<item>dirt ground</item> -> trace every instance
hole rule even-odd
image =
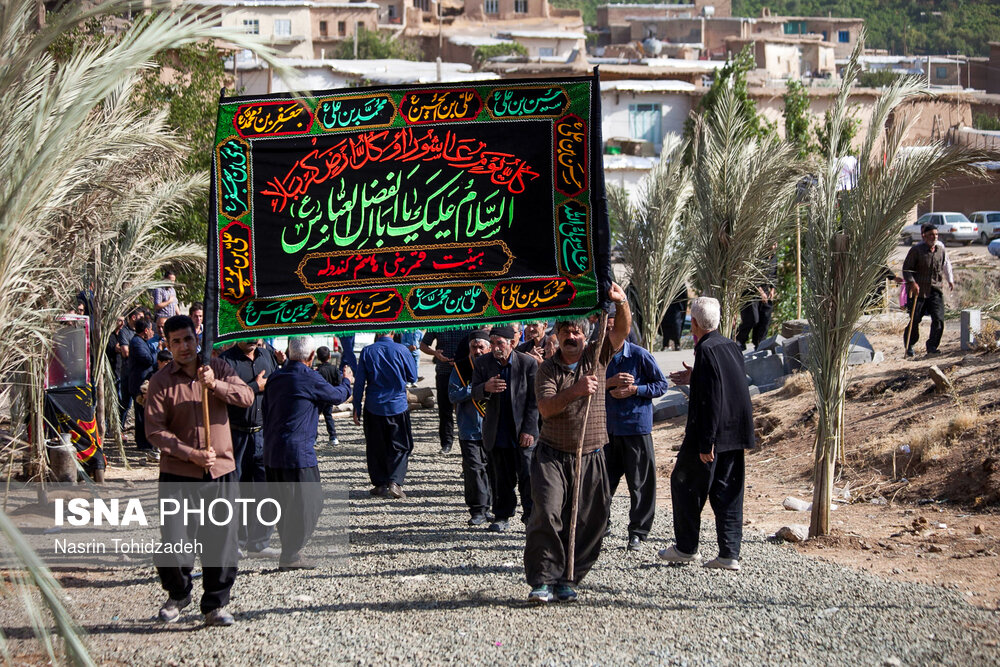
[[[892,578],[953,588],[964,593],[971,604],[1000,610],[1000,364],[1000,353],[964,353],[959,350],[957,322],[949,322],[938,357],[926,357],[918,344],[916,358],[905,359],[901,345],[901,325],[881,325],[868,334],[873,346],[885,354],[885,362],[854,367],[847,392],[845,462],[839,467],[835,488],[841,495],[847,487],[850,500],[838,503],[831,517],[832,535],[798,544],[802,553]],[[785,525],[809,523],[810,513],[785,510],[781,503],[790,496],[811,503],[812,452],[816,421],[811,376],[797,373],[779,390],[753,398],[759,446],[747,455],[745,525],[772,534]],[[669,503],[669,476],[684,427],[684,417],[659,425],[654,431],[662,503]],[[936,364],[955,385],[952,391],[937,393],[927,371]],[[926,337],[926,321],[920,335]]]

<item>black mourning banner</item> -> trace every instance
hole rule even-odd
[[[296,99],[283,94],[221,99],[213,162],[206,324],[214,342],[261,336],[373,330],[432,329],[467,324],[580,315],[599,309],[610,282],[607,219],[602,171],[598,79],[594,77],[464,83],[441,86],[399,86],[314,92]]]

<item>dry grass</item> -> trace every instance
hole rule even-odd
[[[980,330],[975,337],[975,346],[978,350],[989,353],[1000,351],[1000,324],[995,320],[990,317],[985,317],[981,323]]]
[[[963,407],[959,407],[948,419],[936,419],[930,423],[921,423],[913,424],[905,431],[889,434],[873,441],[858,452],[863,458],[899,455],[905,455],[908,447],[911,462],[927,462],[940,459],[948,453],[950,445],[967,432],[976,428],[984,421],[984,417],[978,411]]]
[[[895,310],[887,314],[877,314],[861,320],[858,327],[860,331],[868,335],[902,335],[908,323],[908,319],[907,314],[901,311]]]
[[[795,397],[814,390],[813,381],[811,373],[806,371],[793,374],[775,394],[777,398],[785,399]]]

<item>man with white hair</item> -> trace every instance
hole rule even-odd
[[[341,404],[350,398],[353,375],[348,367],[344,369],[342,385],[332,387],[312,366],[316,348],[314,340],[308,336],[290,337],[288,344],[288,362],[269,376],[265,387],[263,405],[264,462],[266,477],[281,505],[282,511],[277,527],[281,540],[280,570],[308,569],[313,566],[300,554],[316,527],[322,508],[322,492],[315,448],[320,409],[326,404]]]
[[[720,556],[705,563],[705,567],[732,570],[740,570],[739,558],[742,536],[744,480],[744,450],[755,445],[752,409],[744,368],[744,359],[739,344],[719,334],[720,306],[718,300],[708,297],[700,297],[691,302],[691,331],[696,340],[694,366],[669,375],[674,384],[690,384],[689,408],[685,433],[671,478],[671,490],[676,544],[659,552],[659,557],[671,563],[686,564],[701,560],[698,551],[701,512],[707,499],[715,515]]]

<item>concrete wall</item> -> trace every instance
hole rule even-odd
[[[372,31],[378,30],[377,21],[377,9],[372,7],[368,8],[349,8],[316,6],[312,9],[311,14],[313,53],[312,57],[316,59],[333,57],[333,52],[342,40],[352,41],[359,22],[363,25],[365,30]],[[326,35],[321,32],[321,22],[326,22]],[[343,34],[340,29],[343,23]]]
[[[565,59],[569,57],[575,49],[583,54],[585,47],[585,40],[577,38],[567,38],[557,39],[545,37],[546,38],[538,38],[517,36],[511,38],[526,48],[528,52],[528,57],[533,58],[542,57],[539,50],[543,48],[548,48],[553,50],[553,57]]]
[[[515,12],[515,0],[497,0],[499,12],[494,14],[486,14],[484,7],[484,0],[466,0],[464,13],[467,18],[474,20],[513,20],[529,18],[539,18],[548,16],[548,6],[546,0],[527,0],[527,12]]]
[[[930,80],[932,85],[963,85],[959,78],[960,70],[959,62],[949,62],[945,63],[939,62],[935,62],[932,60],[930,64]]]
[[[259,34],[263,40],[271,45],[285,57],[310,59],[314,56],[311,37],[313,33],[309,7],[305,6],[263,6],[237,7],[222,14],[222,26],[244,31],[244,20],[258,20]],[[275,20],[291,20],[291,37],[275,36]]]
[[[992,171],[987,173],[986,180],[975,179],[968,176],[961,176],[949,179],[936,185],[934,189],[933,204],[933,211],[958,211],[967,215],[978,210],[1000,210],[1000,171]],[[931,210],[931,197],[918,205],[917,212],[918,216]]]
[[[702,39],[702,19],[698,18],[689,19],[655,20],[637,20],[630,23],[630,41],[641,41],[652,35],[661,41],[677,43],[700,43]]]
[[[602,135],[605,140],[615,137],[630,137],[630,119],[629,106],[636,104],[661,104],[661,137],[671,134],[682,134],[684,123],[688,116],[692,107],[692,96],[683,93],[614,91],[602,91]],[[661,146],[657,144],[656,151],[660,150]]]

